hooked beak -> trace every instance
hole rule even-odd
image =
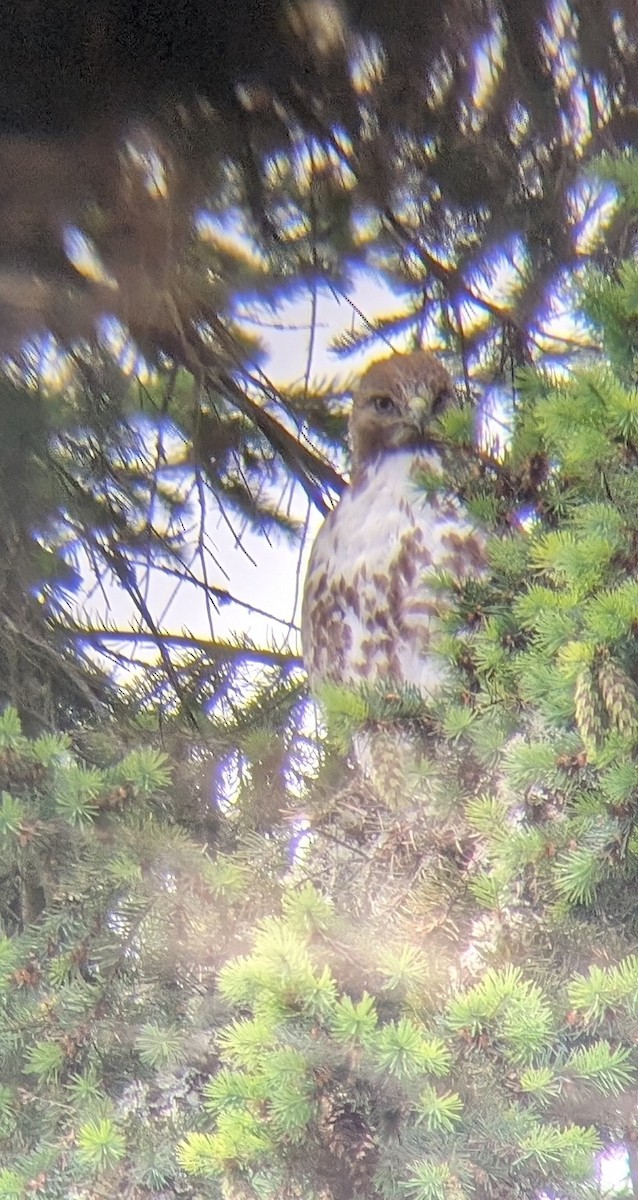
[[[432,398],[427,394],[421,393],[410,398],[408,405],[411,420],[420,432],[424,432],[431,420],[432,412]]]

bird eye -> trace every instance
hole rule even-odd
[[[392,398],[389,395],[383,394],[382,394],[371,397],[371,403],[375,411],[382,414],[387,414],[395,410],[396,406]]]

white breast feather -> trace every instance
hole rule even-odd
[[[425,695],[436,693],[446,675],[446,665],[430,644],[444,600],[439,589],[432,586],[432,572],[441,568],[463,577],[482,573],[485,540],[457,500],[445,494],[428,499],[418,484],[418,469],[443,472],[438,453],[405,451],[387,455],[347,491],[321,528],[311,554],[302,612],[302,638],[306,663],[313,689],[326,680],[350,686],[383,682],[391,686],[413,685]]]

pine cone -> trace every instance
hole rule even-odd
[[[619,665],[608,659],[602,662],[598,670],[598,681],[601,694],[612,724],[623,736],[630,736],[638,731],[638,704],[635,687],[631,679]]]
[[[320,1158],[323,1176],[330,1185],[330,1189],[335,1200],[349,1200],[355,1194],[376,1196],[372,1181],[378,1162],[378,1149],[375,1137],[364,1114],[356,1108],[351,1098],[338,1085],[324,1091],[321,1100],[321,1115],[319,1124],[322,1146]]]
[[[591,668],[587,666],[582,669],[576,681],[575,694],[575,714],[577,727],[583,742],[586,748],[595,750],[604,732],[604,715]]]

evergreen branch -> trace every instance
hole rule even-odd
[[[257,428],[278,453],[318,510],[325,516],[329,510],[318,482],[339,495],[343,489],[343,479],[328,463],[304,446],[262,406],[254,402],[222,365],[217,355],[200,340],[194,342],[189,340],[182,331],[181,337],[169,328],[163,332],[162,341],[168,353],[183,363],[198,379],[205,378],[213,385],[221,386],[231,401]]]
[[[66,621],[63,627],[63,631],[97,646],[111,642],[138,642],[197,651],[206,655],[211,661],[251,661],[267,665],[301,668],[303,663],[300,657],[289,653],[263,648],[243,647],[227,643],[162,632],[135,630],[92,630]]]

